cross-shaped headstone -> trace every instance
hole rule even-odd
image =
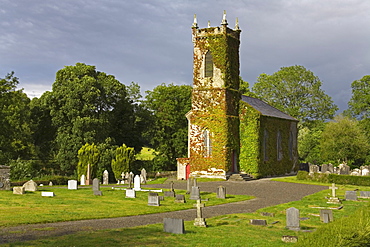
[[[335,186],[335,183],[332,183],[332,186],[328,188],[332,190],[332,197],[335,198],[336,196],[336,189],[337,189],[339,188]]]
[[[201,199],[197,200],[197,203],[193,205],[193,206],[197,208],[197,218],[202,218],[202,209],[200,208],[205,207],[205,204],[200,202],[202,201],[200,200]]]

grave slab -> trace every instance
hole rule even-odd
[[[185,232],[184,224],[184,220],[183,219],[165,218],[164,219],[164,232],[172,233],[177,234],[184,234]]]

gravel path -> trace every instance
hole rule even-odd
[[[326,189],[326,186],[309,185],[288,183],[272,181],[268,179],[261,179],[247,182],[238,182],[226,181],[197,183],[201,191],[212,192],[216,191],[217,186],[222,185],[226,187],[226,193],[233,195],[251,195],[256,197],[255,199],[233,203],[214,206],[205,207],[203,211],[205,218],[228,214],[253,212],[261,208],[293,201],[299,200],[303,197],[317,192]],[[79,231],[86,231],[121,228],[138,226],[158,223],[162,223],[164,218],[181,218],[185,220],[194,220],[196,213],[195,209],[185,210],[163,213],[125,217],[89,220],[73,221],[53,223],[24,225],[12,227],[8,227],[0,229],[0,244],[18,241],[25,241],[54,236],[60,236],[75,233]],[[175,182],[174,188],[186,190],[186,183],[182,182]],[[159,184],[155,185],[150,185],[150,187],[157,188],[169,188],[169,184]]]

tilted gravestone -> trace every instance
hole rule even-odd
[[[345,199],[351,201],[357,201],[357,191],[346,191],[345,194]]]
[[[180,203],[185,203],[186,202],[185,197],[185,196],[181,194],[177,194],[176,197],[175,202]]]
[[[94,178],[92,184],[93,182],[93,186],[92,187],[94,195],[98,196],[102,196],[102,191],[100,191],[100,182],[98,178]]]
[[[77,180],[68,180],[68,189],[71,190],[76,190],[78,189]]]
[[[23,185],[24,189],[25,187],[25,191],[31,191],[33,192],[38,190],[38,187],[36,183],[32,180],[29,181],[24,184]]]
[[[320,209],[320,220],[325,223],[328,223],[333,221],[334,220],[333,217],[333,211],[328,209]]]
[[[13,187],[13,194],[25,194],[25,189],[22,185],[22,187],[20,186],[18,187]]]
[[[177,234],[184,234],[185,232],[184,224],[184,220],[182,219],[164,218],[164,232],[167,232]]]
[[[293,207],[286,209],[286,226],[289,230],[293,230],[296,231],[300,230],[300,223],[299,214],[300,216],[299,210]]]
[[[157,193],[149,193],[148,198],[148,206],[160,206],[160,201],[159,197]]]
[[[193,186],[191,190],[190,198],[188,199],[195,200],[199,200],[200,198],[200,191],[199,187]]]
[[[136,198],[136,191],[132,189],[126,189],[126,198]]]
[[[217,189],[216,193],[216,197],[222,199],[226,199],[226,187],[222,186],[218,186]]]
[[[326,173],[328,170],[328,165],[327,164],[323,164],[321,167],[321,173]]]

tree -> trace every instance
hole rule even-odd
[[[4,79],[0,79],[0,157],[0,164],[7,164],[10,160],[23,159],[29,159],[33,157],[34,153],[34,147],[32,144],[31,131],[29,123],[30,121],[30,114],[29,105],[30,101],[26,94],[21,90],[16,89],[19,82],[18,78],[14,76],[14,72],[10,72]]]
[[[132,144],[131,132],[134,127],[134,110],[131,102],[128,96],[126,87],[118,81],[112,75],[108,75],[103,72],[96,71],[95,66],[86,65],[82,63],[78,63],[74,66],[67,66],[57,72],[50,97],[50,112],[53,124],[56,128],[56,136],[55,141],[57,150],[56,159],[60,166],[61,170],[65,174],[73,174],[77,164],[77,153],[81,146],[87,143],[104,143],[107,138],[111,137],[115,144],[120,145],[124,143]]]
[[[262,74],[258,77],[257,81],[253,87],[253,91],[257,94],[256,95],[271,105],[281,110],[298,119],[303,126],[309,126],[317,121],[321,122],[333,118],[334,115],[338,108],[333,102],[332,100],[321,88],[322,83],[318,77],[302,66],[296,65],[295,66],[283,67],[272,75]]]
[[[370,118],[370,75],[367,75],[358,80],[353,81],[351,85],[352,89],[352,96],[348,104],[349,108],[348,112],[353,116],[361,120]]]
[[[135,153],[134,148],[128,147],[127,146],[123,144],[122,146],[117,148],[115,152],[115,159],[112,160],[112,169],[114,173],[116,180],[120,179],[121,177],[122,172],[129,172],[132,167],[132,165],[135,160]]]
[[[87,175],[88,165],[90,165],[90,169],[91,177],[97,177],[97,168],[100,154],[98,149],[96,145],[94,144],[95,143],[91,144],[86,143],[85,145],[81,147],[78,151],[78,158],[77,175],[79,179],[83,174]]]
[[[324,124],[315,127],[310,129],[306,127],[302,128],[299,132],[298,139],[298,147],[299,157],[301,161],[316,164],[322,164],[321,153],[321,147],[320,147],[322,131],[323,131]]]
[[[357,120],[350,119],[350,118],[341,116],[337,116],[333,121],[327,123],[322,133],[321,142],[322,158],[327,161],[335,161],[344,162],[350,164],[354,162],[354,164],[358,164],[364,161],[369,153],[370,146],[368,141],[364,132],[361,128]]]
[[[187,144],[188,126],[185,114],[191,110],[191,96],[192,86],[184,85],[179,86],[171,84],[168,85],[162,84],[150,91],[148,91],[143,104],[151,113],[150,117],[151,119],[151,127],[146,134],[152,146],[157,152],[154,161],[156,168],[160,170],[176,170],[176,158],[187,156]]]

